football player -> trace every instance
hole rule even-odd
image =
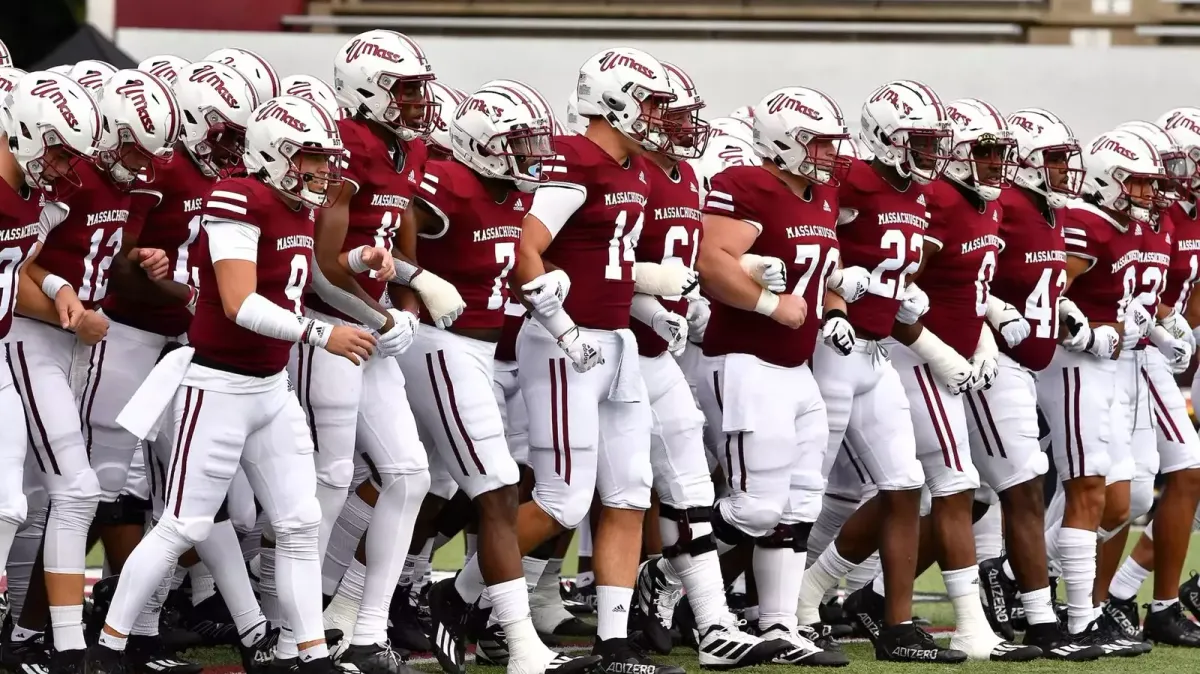
[[[1013,637],[1008,615],[1019,599],[1028,623],[1024,643],[1040,647],[1047,658],[1074,661],[1097,659],[1103,652],[1097,647],[1073,643],[1058,624],[1052,608],[1045,551],[1044,473],[1048,465],[1038,439],[1037,376],[1051,361],[1060,336],[1059,302],[1066,285],[1066,258],[1062,210],[1081,190],[1083,174],[1079,145],[1068,125],[1047,110],[1025,109],[1011,114],[1006,121],[1016,143],[1016,169],[1011,187],[1000,194],[1001,214],[999,232],[1005,246],[998,250],[986,315],[999,349],[997,373],[990,388],[966,393],[967,421],[972,456],[986,482],[997,494],[1003,511],[1007,559],[991,559],[980,563],[980,580],[991,626],[1008,639]]]
[[[715,495],[703,443],[704,416],[675,357],[687,344],[688,299],[634,296],[632,329],[637,338],[640,362],[655,422],[650,445],[655,490],[661,503],[657,521],[650,523],[660,534],[662,557],[645,562],[639,570],[638,599],[643,616],[643,632],[657,651],[667,655],[673,647],[670,632],[675,605],[682,588],[686,590],[699,634],[699,655],[702,666],[737,667],[763,663],[791,647],[784,642],[761,639],[739,631],[724,601],[724,590],[712,524]],[[705,152],[710,128],[698,117],[704,105],[691,78],[677,66],[663,62],[675,100],[669,104],[666,119],[669,148],[646,155],[652,164],[647,215],[634,258],[641,262],[694,268],[700,252],[701,220],[698,179],[687,159],[699,158]],[[779,589],[768,584],[759,591],[766,593]]]
[[[449,132],[451,123],[460,105],[466,98],[466,94],[460,90],[456,89],[435,81],[430,84],[431,92],[435,101],[438,105],[438,115],[434,121],[432,130],[426,138],[427,151],[430,159],[445,160],[453,157]]]
[[[186,549],[206,539],[240,463],[273,526],[278,550],[280,597],[287,625],[296,635],[301,671],[333,672],[321,623],[317,543],[320,514],[310,437],[297,399],[289,391],[286,368],[292,345],[301,342],[318,346],[358,364],[372,356],[377,341],[365,330],[303,318],[304,289],[311,269],[315,212],[332,202],[343,150],[335,121],[321,107],[298,97],[279,97],[258,106],[247,123],[244,162],[248,175],[219,181],[204,202],[199,267],[201,293],[188,331],[189,345],[165,356],[122,413],[121,424],[139,437],[154,437],[161,413],[169,403],[174,437],[165,516],[132,553],[113,600],[113,607],[142,605]],[[121,671],[120,657],[132,625],[116,622],[111,612],[96,647],[89,653],[89,672]],[[266,635],[266,623],[255,625],[258,639]]]
[[[627,621],[640,550],[639,541],[644,510],[650,506],[649,440],[651,415],[629,326],[631,301],[636,288],[680,295],[690,281],[686,268],[650,265],[634,280],[634,247],[642,226],[649,187],[646,175],[653,168],[640,155],[645,151],[666,149],[663,115],[672,96],[663,66],[650,55],[634,49],[612,48],[590,58],[581,66],[577,89],[580,113],[589,119],[587,134],[554,138],[555,157],[543,165],[549,181],[539,188],[524,223],[513,277],[537,319],[523,324],[517,343],[520,387],[529,411],[530,462],[535,472],[534,502],[520,508],[518,531],[523,553],[579,523],[586,516],[596,490],[603,506],[595,539],[599,621],[594,654],[602,655],[604,668],[640,667],[661,672],[679,670],[656,665],[628,644]],[[463,650],[461,633],[454,624],[460,614],[432,601],[436,649],[444,668],[459,672]],[[461,599],[473,603],[482,578],[477,561],[469,563],[454,582]]]
[[[879,549],[886,589],[883,623],[875,644],[876,658],[889,660],[955,662],[966,658],[963,652],[939,647],[927,633],[911,623],[911,600],[919,532],[920,488],[925,478],[917,455],[908,401],[900,376],[881,350],[899,315],[913,322],[928,308],[927,298],[916,288],[909,288],[909,277],[919,268],[928,216],[926,186],[941,177],[950,155],[951,126],[939,97],[926,85],[913,81],[896,81],[880,87],[863,106],[861,136],[874,155],[872,162],[854,160],[838,192],[840,209],[838,237],[846,270],[842,281],[865,274],[870,278],[867,294],[849,307],[847,319],[858,339],[848,349],[827,343],[818,344],[812,366],[827,408],[830,432],[823,473],[827,476],[839,451],[851,451],[880,491],[851,516],[837,537],[805,575],[798,608],[801,625],[819,622],[818,606],[827,590]]]
[[[799,631],[795,613],[809,534],[820,509],[824,478],[820,471],[829,435],[824,403],[808,364],[819,338],[838,342],[847,353],[855,338],[845,316],[846,300],[828,288],[830,275],[839,268],[837,187],[849,165],[836,151],[850,137],[839,107],[822,92],[802,87],[789,87],[769,93],[753,109],[755,148],[763,166],[729,167],[712,178],[706,198],[698,268],[712,303],[698,370],[705,374],[696,392],[709,424],[723,434],[717,454],[730,491],[714,507],[710,525],[718,549],[751,548],[759,598],[759,628],[764,639],[784,641],[790,647],[773,658],[777,663],[818,666],[847,665],[844,653],[815,646],[813,631]],[[782,273],[761,287],[759,270],[743,261],[746,254],[786,261]],[[699,622],[702,613],[694,597],[690,602]],[[787,289],[784,279],[796,281]]]
[[[985,318],[999,250],[1000,196],[1008,184],[1015,144],[1007,123],[992,105],[977,99],[961,99],[946,106],[952,125],[952,156],[944,176],[924,190],[930,218],[923,236],[922,264],[912,278],[928,296],[930,310],[914,322],[899,321],[892,333],[899,343],[889,352],[907,392],[917,447],[932,500],[930,517],[922,524],[933,528],[917,571],[936,559],[955,612],[955,631],[950,646],[972,658],[997,661],[1026,661],[1042,655],[1038,647],[1014,645],[992,632],[979,598],[977,566],[972,529],[975,492],[980,485],[980,473],[969,450],[965,391],[988,389],[996,376],[998,348]],[[868,611],[883,604],[876,590],[866,586],[845,602],[852,611]]]
[[[255,90],[257,100],[261,103],[281,94],[281,84],[279,76],[273,66],[261,56],[249,50],[240,48],[223,48],[215,51],[206,56],[203,61],[220,63],[228,66],[239,73],[249,81]]]
[[[1130,451],[1130,432],[1135,428],[1136,354],[1126,354],[1124,366],[1118,360],[1122,351],[1134,350],[1151,321],[1134,295],[1139,283],[1140,246],[1159,194],[1157,185],[1166,178],[1162,160],[1151,144],[1126,131],[1112,131],[1100,135],[1083,150],[1084,199],[1069,202],[1064,227],[1067,261],[1066,300],[1058,305],[1071,329],[1038,383],[1039,404],[1049,426],[1056,467],[1062,482],[1063,517],[1047,523],[1046,545],[1049,558],[1060,562],[1067,595],[1068,629],[1072,634],[1086,633],[1078,643],[1102,646],[1107,654],[1137,654],[1143,646],[1122,639],[1107,616],[1094,614],[1093,589],[1097,573],[1097,532],[1104,543],[1123,529],[1130,511],[1129,484],[1136,470]]]

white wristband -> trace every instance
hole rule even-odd
[[[758,313],[770,317],[778,306],[780,301],[778,295],[766,289],[762,289],[756,304],[754,311]]]
[[[363,245],[349,251],[347,258],[347,263],[349,268],[352,273],[357,274],[365,273],[371,269],[363,260],[364,251],[370,246]]]
[[[42,292],[53,301],[62,288],[70,285],[66,280],[58,276],[49,273],[44,279],[41,285]]]
[[[300,316],[272,302],[258,293],[251,293],[241,304],[235,320],[236,324],[260,335],[291,342],[301,342],[323,348],[328,340],[333,327],[328,324]]]

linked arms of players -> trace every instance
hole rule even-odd
[[[779,284],[768,284],[779,289],[778,293],[763,286],[743,268],[741,258],[753,244],[760,231],[756,226],[746,221],[713,214],[705,214],[703,222],[704,231],[697,260],[697,270],[706,292],[719,302],[742,310],[753,311],[770,317],[783,325],[795,329],[804,323],[807,316],[807,305],[801,296],[784,292],[786,286],[781,277]]]
[[[462,313],[467,305],[454,285],[417,265],[417,236],[419,232],[427,232],[441,230],[444,225],[436,220],[437,216],[427,209],[418,197],[401,216],[401,224],[393,249],[393,259],[396,275],[389,285],[388,291],[394,305],[416,313],[419,309],[418,297],[429,313],[432,321],[440,328],[447,329]]]
[[[35,262],[47,235],[68,215],[66,209],[54,203],[47,203],[40,215],[40,228],[39,239],[31,258],[22,268],[19,275],[16,302],[16,313],[73,331],[82,342],[88,345],[94,345],[103,339],[107,332],[108,322],[102,314],[84,309],[75,291],[66,280],[51,274]]]

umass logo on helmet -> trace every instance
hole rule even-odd
[[[600,72],[607,71],[619,66],[629,68],[650,79],[657,79],[657,76],[653,69],[644,65],[631,56],[625,55],[610,51],[603,56],[600,61]]]
[[[47,80],[38,83],[30,91],[31,95],[42,98],[46,98],[54,104],[70,128],[74,131],[79,131],[79,120],[70,107],[66,96],[55,81]]]
[[[1120,144],[1119,142],[1112,138],[1106,137],[1101,137],[1094,142],[1090,150],[1091,154],[1104,150],[1110,150],[1128,159],[1137,161],[1139,157],[1136,153]]]
[[[904,115],[912,114],[913,110],[909,104],[900,100],[899,94],[894,90],[890,88],[884,88],[878,92],[872,97],[871,102],[885,101],[892,104],[898,110],[902,110]]]
[[[189,81],[200,83],[204,83],[210,85],[222,100],[233,109],[240,109],[240,105],[235,97],[229,89],[224,79],[217,73],[212,65],[203,65],[195,70],[189,77]]]
[[[385,49],[374,43],[360,39],[356,39],[351,42],[348,48],[346,59],[347,63],[352,62],[362,56],[373,56],[394,63],[399,63],[404,60],[404,56],[398,53]]]
[[[273,118],[301,132],[305,132],[309,131],[309,127],[302,121],[291,113],[277,102],[273,100],[267,103],[263,108],[259,110],[255,117],[255,121],[262,121],[268,118]]]
[[[1035,123],[1024,116],[1014,116],[1009,120],[1009,124],[1012,125],[1019,126],[1029,133],[1037,133],[1039,134],[1044,131],[1044,126]]]
[[[1191,118],[1187,115],[1181,112],[1175,112],[1169,117],[1164,125],[1165,130],[1170,130],[1176,128],[1183,127],[1194,133],[1200,134],[1200,126]]]
[[[785,93],[781,93],[772,98],[767,105],[768,112],[772,114],[777,113],[783,110],[791,110],[802,114],[814,120],[819,121],[823,119],[823,115],[818,111],[800,100]]]
[[[129,99],[133,104],[138,118],[146,132],[151,134],[155,132],[155,126],[148,109],[148,102],[145,90],[145,82],[139,79],[132,79],[114,89],[115,93]]]

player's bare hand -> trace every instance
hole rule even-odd
[[[359,366],[375,352],[376,338],[364,330],[348,326],[333,326],[328,339],[324,347],[327,352],[344,357]]]
[[[80,342],[88,346],[96,345],[106,337],[109,326],[109,320],[103,315],[91,310],[85,310],[75,329],[75,333]]]
[[[396,275],[393,258],[391,252],[381,247],[375,247],[371,248],[365,248],[362,253],[362,262],[367,265],[371,271],[371,276],[377,280],[386,281],[393,279]]]
[[[134,248],[129,255],[129,259],[139,265],[151,280],[160,280],[166,278],[169,272],[169,262],[166,252],[160,249],[146,248]]]
[[[54,301],[62,329],[75,330],[84,316],[85,311],[74,289],[65,284],[56,294]]]
[[[803,325],[807,316],[807,304],[801,296],[790,293],[779,294],[779,304],[769,316],[774,320],[789,328],[796,329]]]

